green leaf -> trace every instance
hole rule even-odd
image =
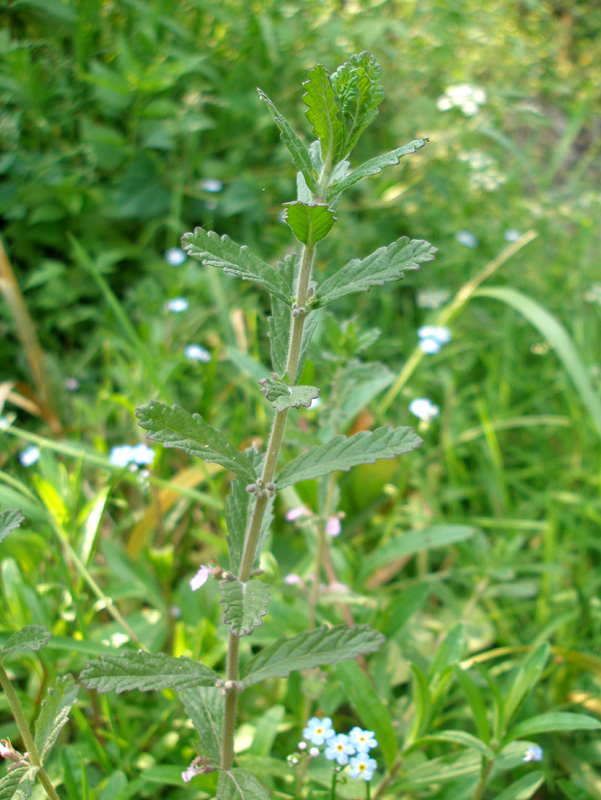
[[[544,641],[535,649],[530,653],[520,668],[512,684],[504,703],[505,715],[505,720],[509,722],[523,699],[533,688],[539,679],[549,657],[550,651],[549,645]]]
[[[423,147],[427,142],[428,138],[422,138],[411,142],[388,153],[369,160],[349,174],[343,180],[332,183],[329,187],[327,193],[327,199],[329,203],[337,196],[348,188],[364,178],[380,173],[385,166],[397,165],[403,156],[412,154]]]
[[[12,656],[16,652],[31,650],[38,651],[47,644],[50,638],[50,634],[45,626],[34,625],[27,626],[16,632],[9,637],[4,646],[0,651],[0,661]]]
[[[200,738],[200,745],[206,755],[217,761],[220,761],[224,707],[225,699],[220,690],[213,687],[197,687],[193,689],[185,689],[179,692],[179,697]]]
[[[434,741],[441,741],[454,743],[468,747],[479,752],[486,758],[492,760],[496,759],[496,753],[485,743],[478,738],[464,731],[452,730],[446,731],[439,731],[420,738],[414,742],[414,747],[421,747],[423,744]]]
[[[599,800],[598,795],[594,795],[585,788],[570,780],[558,779],[557,785],[569,800]]]
[[[271,795],[267,790],[253,774],[241,768],[234,768],[227,771],[220,771],[217,790],[217,800],[270,800]]]
[[[388,246],[380,248],[365,259],[354,259],[318,287],[313,303],[318,307],[327,305],[343,297],[357,292],[368,291],[375,285],[382,285],[386,282],[403,279],[405,271],[419,269],[419,265],[433,260],[437,249],[424,240],[410,240],[405,236]]]
[[[398,749],[396,733],[392,725],[390,712],[380,698],[365,674],[355,661],[345,661],[336,665],[335,671],[345,691],[347,698],[356,711],[363,726],[369,730],[373,730],[385,760],[387,767],[390,769],[395,760]]]
[[[339,436],[322,445],[312,447],[292,461],[283,469],[276,481],[278,488],[282,489],[295,483],[319,477],[338,470],[348,471],[351,467],[366,463],[373,463],[379,459],[393,458],[398,455],[412,451],[421,445],[422,441],[411,428],[384,426],[372,432],[362,431],[350,437]]]
[[[495,800],[528,800],[532,797],[544,780],[544,773],[541,771],[534,771],[523,776],[495,797]]]
[[[171,407],[160,401],[153,400],[135,410],[139,426],[148,431],[147,438],[160,442],[166,447],[175,447],[183,449],[189,455],[199,457],[207,462],[215,462],[237,474],[249,483],[256,483],[257,476],[247,456],[232,445],[219,430],[212,427],[198,414],[190,414],[176,404]]]
[[[136,689],[143,691],[156,691],[170,688],[176,691],[199,686],[214,686],[219,679],[219,675],[211,669],[200,663],[184,657],[176,658],[163,654],[153,654],[142,651],[123,650],[118,654],[105,656],[100,659],[86,663],[86,668],[80,675],[81,682],[87,687],[101,693],[112,691],[119,693]]]
[[[461,525],[449,525],[441,524],[420,530],[401,534],[394,537],[385,545],[376,549],[365,558],[360,569],[360,579],[365,579],[374,572],[395,559],[415,554],[422,550],[427,550],[446,546],[470,538],[476,534],[477,529],[469,526]]]
[[[324,162],[332,166],[344,155],[342,151],[344,147],[346,130],[342,120],[342,113],[336,96],[331,83],[329,74],[323,65],[317,65],[308,72],[309,79],[303,83],[307,90],[303,97],[304,101],[308,108],[306,116],[313,128],[314,135],[321,142],[321,152]]]
[[[465,625],[460,622],[453,626],[438,649],[436,654],[430,666],[428,673],[429,677],[436,675],[457,662],[463,657],[466,647]]]
[[[21,510],[17,509],[9,509],[3,512],[0,512],[0,541],[7,537],[11,532],[19,527],[24,522],[25,518]]]
[[[258,581],[251,580],[244,582],[237,580],[225,580],[220,582],[220,604],[223,609],[224,623],[228,625],[231,633],[239,637],[251,634],[254,629],[262,624],[262,619],[266,614],[270,593],[267,585]]]
[[[310,248],[326,237],[334,225],[337,219],[326,203],[302,203],[298,201],[294,201],[284,204],[283,218],[291,228],[296,238],[303,244]]]
[[[351,56],[350,60],[337,69],[331,76],[332,85],[339,100],[346,129],[345,142],[341,153],[346,155],[353,149],[363,131],[368,127],[378,114],[377,106],[383,101],[385,93],[380,84],[382,73],[382,68],[368,51],[360,54]]]
[[[61,730],[67,722],[70,711],[76,701],[79,688],[70,674],[58,679],[55,687],[50,689],[48,696],[42,705],[35,727],[35,743],[41,760],[44,764],[47,757],[55,743]]]
[[[405,746],[406,748],[412,746],[414,742],[417,738],[421,737],[428,724],[430,717],[432,705],[432,698],[427,677],[423,671],[415,664],[411,662],[410,667],[412,671],[412,684],[413,690],[412,695],[414,707],[414,712],[410,730],[407,736]]]
[[[291,407],[298,408],[302,406],[307,408],[311,406],[312,401],[319,396],[319,389],[313,386],[289,386],[282,381],[269,378],[265,378],[260,381],[262,388],[261,390],[277,412],[281,412]]]
[[[486,743],[490,743],[490,726],[489,728],[486,706],[481,691],[475,682],[459,664],[455,664],[454,667],[455,674],[469,704],[480,739]]]
[[[290,336],[291,316],[290,308],[273,296],[271,300],[272,315],[268,318],[272,365],[273,369],[278,375],[283,376],[286,370],[286,366]],[[278,265],[278,270],[288,289],[290,296],[295,295],[295,284],[298,276],[299,266],[299,258],[295,255],[287,255]]]
[[[0,781],[0,800],[25,800],[31,796],[33,789],[36,776],[40,767],[32,766],[19,767],[5,775]]]
[[[504,738],[504,744],[519,738],[529,737],[541,733],[577,730],[601,730],[601,723],[596,719],[590,716],[576,713],[564,712],[552,712],[533,717],[517,724],[509,730]]]
[[[256,283],[287,304],[291,306],[291,299],[286,286],[278,271],[251,252],[247,246],[241,246],[232,241],[226,234],[221,237],[214,232],[208,232],[198,226],[193,233],[185,233],[182,238],[182,246],[192,258],[199,260],[205,265],[221,268],[224,272]]]
[[[357,625],[353,626],[339,625],[331,628],[324,626],[312,631],[308,631],[290,639],[283,637],[257,655],[246,667],[243,683],[250,686],[268,678],[285,677],[293,671],[307,669],[328,664],[334,664],[342,660],[377,651],[386,639],[378,632],[373,630],[367,625]]]
[[[295,166],[301,173],[308,187],[313,194],[317,190],[316,177],[308,150],[285,118],[278,110],[274,104],[269,98],[261,89],[257,89],[260,97],[267,105],[280,131],[280,135],[288,150],[292,157],[292,161]]]
[[[251,496],[246,490],[246,482],[238,476],[231,483],[231,492],[226,501],[226,523],[228,531],[227,537],[229,560],[229,568],[235,575],[239,572],[248,522],[248,513],[251,501]]]

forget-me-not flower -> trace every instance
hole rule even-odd
[[[211,178],[203,180],[200,184],[201,188],[205,191],[211,193],[218,193],[222,191],[223,187],[223,183],[217,179],[209,179]]]
[[[186,298],[178,297],[167,300],[165,304],[165,310],[175,313],[179,313],[183,312],[187,310],[189,306],[189,302]]]
[[[369,757],[368,753],[360,753],[358,756],[350,759],[350,776],[354,779],[361,779],[365,781],[372,781],[374,771],[377,767],[377,763],[375,759]]]
[[[313,744],[318,746],[322,745],[328,740],[336,735],[335,731],[332,727],[332,719],[327,717],[322,719],[313,716],[308,722],[306,727],[303,732],[303,737],[308,740]]]
[[[538,745],[532,745],[527,749],[523,759],[524,762],[539,762],[543,760],[543,749]]]
[[[141,442],[140,444],[134,446],[126,445],[119,445],[112,448],[109,454],[109,462],[116,466],[126,467],[131,464],[139,466],[148,465],[153,463],[155,456],[155,451],[151,448]]]
[[[434,404],[427,398],[416,398],[409,404],[409,411],[423,421],[429,421],[439,414],[439,407]]]
[[[465,246],[470,248],[474,248],[478,246],[479,242],[478,238],[472,233],[466,230],[461,230],[456,233],[455,238],[457,242]]]
[[[187,255],[184,250],[178,247],[172,247],[167,250],[164,255],[165,260],[169,265],[174,267],[182,265],[187,259]]]
[[[332,761],[334,760],[341,766],[346,765],[349,761],[349,755],[354,755],[357,749],[346,734],[338,734],[328,739],[326,743],[326,748],[324,752],[325,758]]]
[[[370,749],[376,748],[378,744],[373,731],[364,730],[357,726],[350,730],[349,736],[351,743],[359,753],[368,753]]]
[[[211,361],[211,354],[207,349],[197,344],[189,344],[184,349],[184,354],[187,359],[191,361],[207,363]]]
[[[444,326],[435,326],[428,325],[419,327],[417,332],[419,339],[419,346],[422,351],[427,354],[433,354],[438,353],[443,345],[451,341],[452,335],[449,329]]]
[[[29,467],[35,464],[39,460],[40,456],[40,451],[38,447],[34,445],[31,445],[17,455],[20,462],[23,467]]]
[[[521,238],[522,234],[519,230],[515,229],[509,229],[504,232],[504,239],[508,242],[515,242]]]

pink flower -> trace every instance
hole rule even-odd
[[[341,524],[340,520],[338,516],[334,516],[327,519],[325,526],[325,531],[329,536],[334,537],[338,536],[341,532]]]
[[[291,510],[286,513],[285,517],[287,521],[294,521],[300,518],[309,516],[313,515],[311,511],[305,507],[298,507]]]
[[[212,573],[212,569],[209,567],[202,564],[200,568],[194,577],[190,581],[191,590],[195,591],[202,587],[206,582],[208,578]]]
[[[293,585],[302,586],[304,583],[302,578],[296,574],[292,573],[284,576],[284,582],[288,585]]]

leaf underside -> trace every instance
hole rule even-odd
[[[43,703],[35,727],[35,743],[42,762],[46,761],[47,756],[56,742],[61,730],[68,721],[69,713],[76,701],[79,689],[71,674],[58,679],[56,686],[50,689],[47,699]]]
[[[25,519],[25,518],[21,510],[17,509],[7,509],[6,511],[0,512],[0,542],[13,531],[21,525]]]
[[[267,400],[271,402],[273,407],[277,412],[281,412],[288,408],[310,407],[313,400],[319,396],[319,388],[312,386],[307,386],[303,385],[290,387],[282,381],[269,378],[261,381],[263,385],[262,391],[266,396]]]
[[[330,628],[323,626],[315,630],[305,632],[290,639],[283,637],[260,653],[247,665],[243,682],[247,687],[269,678],[285,677],[293,671],[334,664],[341,660],[377,651],[385,641],[385,636],[366,625],[357,625],[353,626],[340,625]]]
[[[200,738],[200,745],[206,755],[219,762],[220,756],[225,699],[219,690],[213,687],[197,687],[193,689],[185,689],[179,692],[179,697]]]
[[[372,463],[380,459],[388,459],[411,451],[419,447],[423,440],[414,433],[413,428],[384,426],[373,431],[362,431],[350,437],[340,435],[322,445],[314,446],[290,462],[277,477],[276,482],[279,489],[285,488],[295,483],[323,476],[337,470],[348,471],[351,467],[367,463]]]
[[[220,771],[217,790],[217,800],[270,800],[270,794],[267,790],[253,774],[241,768],[233,768],[227,771]]]
[[[19,767],[5,775],[0,781],[0,800],[25,800],[31,796],[33,790],[35,778],[40,767],[30,766]]]
[[[425,240],[410,240],[405,236],[388,246],[380,248],[364,259],[354,259],[318,287],[315,300],[315,306],[324,306],[352,293],[368,291],[375,285],[382,285],[386,282],[402,279],[405,271],[419,269],[419,264],[434,260],[437,249]]]
[[[285,208],[283,218],[290,227],[299,242],[311,247],[326,237],[334,225],[337,219],[326,203],[304,203],[296,201],[283,204]]]
[[[0,651],[0,662],[8,657],[12,656],[12,653],[30,650],[37,651],[48,643],[50,634],[45,626],[34,625],[27,626],[11,635],[6,642],[4,646]]]
[[[162,402],[154,400],[136,409],[139,426],[146,430],[148,439],[160,442],[166,447],[174,447],[183,449],[189,455],[198,457],[208,462],[215,462],[236,473],[249,483],[255,483],[257,476],[247,456],[228,441],[221,431],[212,427],[198,414],[191,415],[178,405],[169,406]]]
[[[163,654],[152,654],[141,651],[124,650],[118,654],[105,656],[101,658],[87,663],[86,668],[80,675],[81,682],[87,687],[101,693],[112,691],[119,693],[136,689],[142,691],[154,691],[171,688],[176,691],[199,686],[214,686],[219,679],[219,675],[211,669],[200,663],[184,657],[176,658]]]
[[[267,585],[258,581],[250,580],[244,583],[238,580],[220,581],[220,604],[223,609],[224,623],[229,626],[230,632],[239,637],[251,634],[254,629],[262,624],[262,619],[267,613],[267,609],[270,593]]]

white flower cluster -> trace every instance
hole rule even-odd
[[[460,84],[447,87],[442,95],[438,99],[436,103],[437,109],[441,111],[447,111],[453,108],[459,108],[465,116],[473,116],[480,111],[480,107],[485,104],[487,99],[486,92],[482,88],[468,84]]]
[[[309,755],[314,757],[320,754],[319,747],[324,747],[323,753],[327,760],[334,761],[339,767],[349,766],[349,774],[351,778],[358,780],[371,781],[378,765],[376,760],[370,757],[369,751],[378,745],[373,732],[356,727],[352,728],[348,735],[344,734],[337,734],[332,727],[332,720],[328,717],[321,719],[313,716],[308,722],[303,732],[303,738],[315,746],[309,750]],[[307,746],[305,742],[301,742],[298,746],[299,750],[305,750]]]
[[[409,408],[410,412],[419,418],[423,422],[429,422],[439,414],[439,407],[426,398],[416,398],[410,403]]]
[[[449,329],[443,326],[433,326],[428,325],[419,327],[417,332],[419,340],[419,346],[422,351],[427,354],[433,354],[438,353],[443,345],[451,341],[452,335]]]
[[[155,451],[151,448],[141,442],[140,444],[134,446],[126,445],[119,445],[112,448],[109,454],[109,460],[114,466],[126,467],[130,465],[140,466],[152,464],[155,457]]]

